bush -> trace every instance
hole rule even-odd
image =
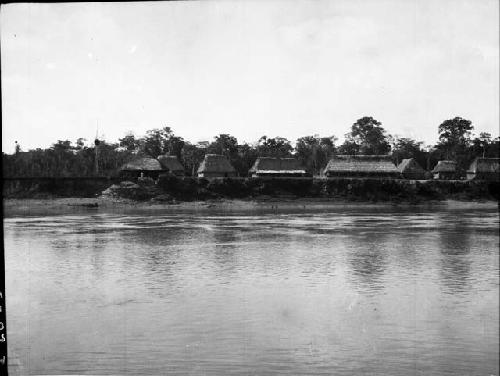
[[[244,180],[238,179],[225,178],[221,179],[214,179],[210,181],[206,188],[210,192],[226,197],[231,198],[240,198],[248,196],[249,192],[246,185],[244,184]]]
[[[185,200],[191,200],[196,198],[197,194],[197,182],[194,178],[186,177],[178,177],[171,175],[165,175],[160,177],[159,177],[157,185],[162,191],[171,195],[174,197]]]

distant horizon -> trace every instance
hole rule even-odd
[[[395,0],[269,1],[246,0],[235,2],[210,0],[204,1],[109,3],[6,4],[1,6],[0,19],[2,86],[2,151],[12,153],[17,140],[23,150],[49,147],[58,140],[94,139],[97,126],[107,142],[115,142],[130,131],[140,137],[149,129],[171,127],[175,134],[194,144],[200,141],[212,141],[217,134],[229,134],[237,138],[239,143],[255,143],[262,136],[287,138],[293,145],[298,138],[317,134],[323,137],[336,136],[340,144],[353,123],[364,116],[374,117],[389,134],[434,145],[438,139],[438,126],[444,121],[458,116],[471,121],[476,135],[485,131],[498,138],[500,122],[499,2],[495,0],[432,1]]]

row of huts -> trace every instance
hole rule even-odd
[[[415,159],[404,159],[397,167],[392,161],[390,156],[382,155],[337,155],[329,161],[322,174],[329,178],[341,177],[368,178],[403,178],[415,180],[436,179],[454,180],[461,178],[456,162],[447,160],[439,161],[432,171],[426,171],[419,165]],[[185,176],[185,169],[175,156],[165,155],[156,159],[144,157],[125,164],[121,169],[120,173],[122,177],[134,178],[145,176],[156,178],[161,174],[168,174],[178,176]],[[308,176],[305,169],[296,158],[283,158],[259,157],[249,171],[249,177],[303,177]],[[236,177],[238,173],[224,155],[207,154],[197,170],[197,176],[205,178]],[[467,179],[494,180],[499,181],[499,158],[476,158],[471,164],[466,174]]]

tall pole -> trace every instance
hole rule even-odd
[[[98,121],[97,119],[97,124],[95,142],[94,140],[95,146],[95,170],[97,176],[99,174],[98,157],[98,147],[100,142],[98,138]]]

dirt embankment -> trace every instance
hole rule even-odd
[[[458,201],[454,200],[436,201],[428,201],[417,204],[380,202],[376,203],[358,202],[318,199],[305,199],[301,198],[293,200],[274,199],[234,200],[218,200],[196,201],[173,203],[160,203],[149,201],[140,202],[132,200],[101,198],[65,198],[43,199],[5,199],[3,203],[4,217],[20,216],[59,215],[65,214],[88,215],[106,213],[168,213],[178,213],[182,212],[197,213],[265,213],[310,212],[340,211],[350,209],[382,210],[400,208],[429,209],[438,207],[446,210],[463,209],[473,209],[498,210],[498,201]]]
[[[165,177],[156,182],[146,179],[136,182],[123,182],[100,178],[95,180],[83,179],[63,179],[10,181],[4,188],[4,212],[7,216],[13,213],[74,212],[88,211],[159,210],[177,211],[182,210],[196,211],[215,210],[231,211],[278,210],[326,210],[343,206],[432,205],[463,206],[472,205],[476,207],[484,202],[491,206],[499,200],[500,186],[499,182],[475,181],[417,181],[386,179],[320,179],[288,178],[265,179],[261,178],[230,178],[209,180],[205,179]]]

